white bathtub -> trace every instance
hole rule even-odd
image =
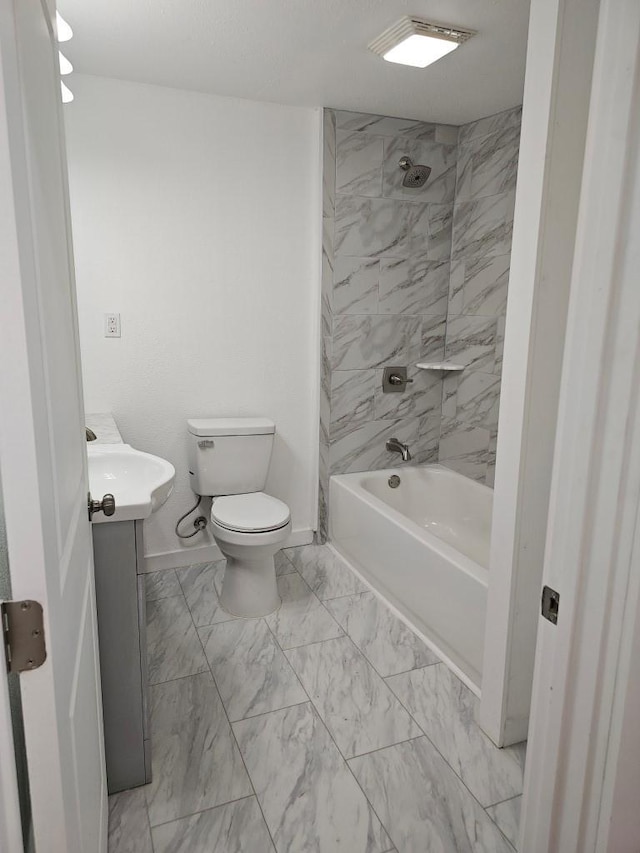
[[[330,482],[330,536],[333,545],[375,589],[387,599],[442,657],[457,669],[472,689],[479,694],[481,683],[493,490],[436,464],[396,469],[332,476]],[[400,485],[394,489],[387,482],[392,475],[400,476]]]

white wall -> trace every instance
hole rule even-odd
[[[146,553],[151,556],[184,548],[174,534],[174,523],[193,501],[186,464],[186,417],[265,414],[278,424],[267,490],[290,504],[294,531],[315,529],[318,431],[318,322],[320,247],[320,115],[314,110],[238,100],[74,74],[75,101],[65,109],[86,411],[112,411],[126,442],[171,460],[177,471],[175,492],[166,505],[146,523]],[[109,340],[103,336],[104,312],[120,312],[123,337]],[[202,544],[206,537],[199,535],[192,544]]]

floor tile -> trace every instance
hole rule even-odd
[[[347,636],[293,649],[286,653],[289,660],[343,755],[351,757],[421,735],[421,731],[382,679],[374,670]]]
[[[487,815],[427,739],[423,737],[352,759],[348,762],[364,791],[390,835],[399,853],[425,853],[432,850],[441,853],[513,853],[508,843]]]
[[[233,727],[278,853],[377,853],[390,849],[391,842],[319,718],[309,703],[235,723]]]
[[[517,847],[519,835],[522,796],[519,796],[487,808],[486,811],[513,846]]]
[[[208,668],[196,630],[183,596],[180,595],[147,602],[147,643],[149,684],[155,684],[208,670]]]
[[[133,790],[120,792],[109,797],[108,853],[153,853],[149,823],[144,789],[139,788]]]
[[[327,607],[337,621],[380,674],[386,676],[437,663],[439,660],[413,632],[371,591],[326,602]]]
[[[465,685],[443,664],[432,666],[388,678],[387,682],[436,747],[482,805],[488,806],[522,793],[524,761],[523,745],[498,749],[481,730],[475,721],[477,699]]]
[[[267,853],[274,850],[269,834],[256,799],[252,796],[241,800],[214,808],[189,817],[153,828],[153,841],[155,853],[225,853]]]
[[[149,573],[145,575],[145,593],[147,601],[155,600],[183,594],[174,569],[160,571]]]
[[[263,619],[246,619],[222,623],[201,628],[199,632],[218,688],[229,718],[233,721],[307,701],[307,697],[290,665]]]
[[[304,578],[317,596],[323,600],[365,591],[369,588],[355,575],[341,558],[325,545],[308,545],[287,549],[287,554],[295,567]]]
[[[276,612],[265,617],[268,624],[282,648],[289,648],[342,635],[342,631],[335,621],[312,592],[298,572],[278,577],[278,588],[282,601],[281,607]]]
[[[145,789],[151,826],[162,823],[247,796],[253,792],[220,699],[211,675],[206,673],[172,681],[151,687],[152,772],[153,780]]]
[[[287,555],[287,552],[282,550],[277,552],[274,558],[277,577],[278,576],[291,573],[295,571],[295,568]]]
[[[178,571],[178,578],[196,626],[200,626],[229,621],[237,617],[226,612],[219,603],[219,597],[226,564],[225,559],[212,563],[194,565]]]

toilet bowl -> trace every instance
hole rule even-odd
[[[211,517],[211,530],[217,545],[227,560],[219,603],[231,616],[258,617],[274,612],[281,604],[277,588],[274,557],[289,537],[291,530],[290,509],[285,503],[263,491],[268,471],[276,424],[265,418],[189,419],[189,473],[195,494],[212,496]]]
[[[216,542],[227,561],[220,598],[220,605],[233,616],[254,617],[266,615],[275,611],[281,604],[277,588],[274,557],[288,538],[291,530],[290,514],[287,505],[273,497],[260,492],[213,499],[211,513],[211,529]]]

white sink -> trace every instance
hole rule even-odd
[[[172,464],[162,458],[139,451],[126,444],[104,444],[87,446],[88,458],[89,488],[93,500],[101,501],[105,494],[113,494],[115,499],[115,513],[108,517],[102,512],[94,513],[92,519],[93,523],[124,521],[147,518],[166,502],[172,491],[175,478],[175,470]]]

